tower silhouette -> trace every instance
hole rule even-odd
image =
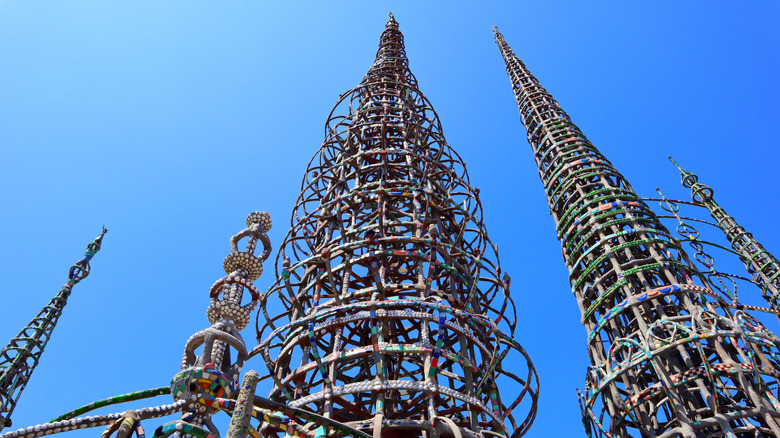
[[[761,290],[763,296],[773,310],[780,310],[780,262],[770,253],[748,232],[714,200],[714,192],[712,188],[699,182],[698,176],[690,171],[682,169],[670,156],[670,159],[680,172],[683,186],[690,189],[693,201],[706,208],[725,235],[735,252],[739,254],[741,260],[752,277]]]
[[[545,190],[566,264],[570,271],[570,283],[582,315],[591,362],[580,402],[588,436],[611,437],[721,437],[780,436],[780,405],[771,389],[776,388],[778,338],[750,315],[728,307],[709,287],[678,244],[613,165],[595,148],[509,47],[500,32],[494,28],[496,42],[500,48]],[[702,282],[705,286],[694,285],[693,278]]]
[[[100,249],[103,237],[107,231],[104,227],[100,235],[87,246],[85,256],[70,268],[67,281],[58,293],[9,343],[0,353],[0,432],[5,427],[11,425],[10,417],[20,396],[23,391],[40,359],[71,293],[73,286],[88,276],[90,271],[89,261]]]
[[[327,122],[325,142],[309,163],[293,213],[292,224],[276,260],[277,280],[260,302],[268,322],[258,332],[259,348],[274,378],[271,399],[304,408],[378,437],[425,436],[479,436],[516,437],[526,432],[535,415],[538,379],[528,355],[512,337],[515,325],[514,305],[509,294],[510,278],[501,271],[495,246],[489,240],[483,222],[479,191],[471,187],[462,159],[446,144],[437,114],[421,92],[408,66],[403,37],[390,13],[375,60],[362,82],[339,99]],[[276,315],[267,306],[272,295],[281,300],[285,311]],[[511,414],[522,409],[518,420]]]

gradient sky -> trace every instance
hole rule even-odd
[[[542,384],[538,418],[527,437],[584,436],[574,388],[583,388],[587,359],[585,336],[535,165],[491,28],[496,24],[515,51],[582,130],[644,196],[653,197],[658,186],[671,198],[689,199],[666,155],[671,154],[715,189],[715,198],[771,251],[780,252],[780,237],[773,231],[780,208],[776,202],[780,39],[780,8],[776,2],[558,2],[498,1],[479,6],[458,6],[450,2],[282,2],[120,1],[108,2],[0,1],[0,223],[1,343],[11,338],[53,297],[67,278],[67,271],[104,224],[109,230],[89,278],[77,286],[13,417],[14,429],[47,421],[71,409],[113,395],[168,385],[177,370],[186,338],[205,327],[209,286],[220,277],[229,237],[243,228],[246,213],[256,210],[270,211],[275,225],[269,235],[276,248],[282,240],[307,162],[323,141],[323,125],[338,96],[357,85],[373,61],[388,10],[394,12],[405,38],[411,69],[440,116],[447,141],[468,164],[472,185],[480,188],[490,238],[499,245],[503,269],[511,274],[520,323],[515,337],[533,356]],[[257,286],[264,291],[273,281],[272,255]],[[745,303],[763,304],[757,291],[744,288],[739,293]],[[742,268],[720,255],[717,263],[741,274]],[[96,437],[102,430],[71,432],[70,437]],[[265,365],[255,358],[244,367],[264,373]],[[148,435],[167,419],[144,421]],[[250,349],[256,342],[251,328],[243,332]],[[164,396],[140,405],[169,403],[171,397]]]

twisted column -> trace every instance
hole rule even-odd
[[[240,333],[249,323],[251,313],[258,304],[259,293],[254,283],[263,273],[262,263],[271,252],[270,242],[266,234],[272,225],[270,214],[263,212],[251,212],[246,219],[247,228],[230,239],[231,252],[224,259],[223,266],[227,275],[216,281],[210,291],[210,304],[207,310],[207,317],[212,326],[193,335],[187,340],[181,364],[181,371],[172,379],[171,390],[175,402],[183,402],[181,419],[160,426],[155,433],[155,438],[161,438],[171,435],[193,435],[201,438],[220,437],[219,432],[210,418],[223,407],[225,400],[235,398],[239,391],[238,379],[242,368],[248,357],[247,347]],[[242,304],[245,289],[250,292],[251,298],[248,303]],[[247,237],[246,249],[239,250],[238,242]],[[258,242],[263,243],[263,251],[259,256],[255,254]],[[241,409],[246,410],[246,406],[242,404]],[[248,425],[241,426],[246,430]]]

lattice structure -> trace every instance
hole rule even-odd
[[[392,14],[381,37],[376,59],[360,85],[342,96],[328,119],[325,141],[308,166],[289,230],[276,261],[278,278],[266,297],[278,296],[286,311],[270,316],[262,303],[268,323],[258,331],[259,348],[273,374],[275,385],[270,398],[312,411],[360,430],[372,431],[374,437],[439,436],[519,437],[528,429],[535,415],[538,380],[529,357],[512,337],[515,325],[514,305],[509,295],[510,278],[502,275],[495,249],[484,228],[478,191],[471,186],[462,160],[445,142],[438,117],[408,68],[403,37]],[[519,404],[522,415],[516,420],[511,413]],[[516,397],[505,396],[514,389]]]
[[[16,405],[18,400],[40,359],[71,293],[73,286],[88,276],[90,269],[89,261],[100,249],[103,237],[107,231],[104,227],[100,235],[88,245],[84,257],[70,268],[67,281],[58,293],[9,343],[0,353],[0,432],[5,427],[11,425],[10,417]]]
[[[683,169],[669,156],[675,166],[679,169],[683,186],[690,189],[693,201],[707,208],[711,215],[725,235],[732,247],[737,253],[772,309],[780,311],[780,262],[770,253],[748,232],[741,226],[713,199],[714,192],[712,188],[699,182],[698,176],[689,171]]]
[[[269,256],[271,248],[266,233],[271,226],[270,216],[264,212],[252,212],[247,217],[247,228],[230,239],[231,252],[224,260],[223,266],[227,275],[219,279],[211,288],[207,316],[212,326],[196,333],[187,340],[181,364],[181,371],[172,378],[171,385],[112,397],[89,404],[62,415],[49,422],[2,434],[0,438],[33,438],[85,428],[107,426],[101,437],[129,438],[133,433],[139,438],[144,438],[145,432],[141,422],[145,420],[179,414],[180,418],[156,428],[153,438],[215,438],[221,436],[212,421],[212,416],[220,411],[228,412],[232,417],[227,433],[227,438],[259,437],[260,433],[280,433],[290,437],[309,438],[325,435],[332,431],[355,438],[369,438],[366,434],[312,412],[287,406],[255,395],[259,375],[251,370],[246,373],[242,384],[238,385],[239,375],[249,353],[239,332],[249,323],[251,313],[257,305],[260,295],[253,283],[263,272],[262,262]],[[84,416],[94,410],[127,402],[151,398],[161,395],[173,395],[173,403],[108,414]],[[238,244],[243,238],[247,238],[246,248],[240,251]],[[249,291],[251,298],[243,305],[245,291]],[[263,252],[256,256],[258,242],[262,244]],[[260,422],[256,428],[250,424],[253,418]],[[303,425],[314,425],[313,430]]]
[[[701,224],[715,228],[719,228],[718,224],[695,217],[688,217],[683,215],[680,206],[695,207],[702,210],[707,208],[697,202],[668,199],[662,194],[660,188],[655,189],[662,198],[643,198],[644,201],[657,201],[662,211],[657,217],[661,219],[675,219],[675,227],[681,243],[689,246],[688,254],[693,254],[691,261],[695,261],[694,265],[699,269],[699,273],[707,278],[710,288],[718,294],[711,297],[716,299],[720,305],[734,309],[773,314],[780,319],[780,310],[751,304],[741,300],[738,291],[740,283],[761,287],[754,279],[716,269],[715,257],[707,252],[713,249],[721,250],[740,257],[739,253],[720,244],[703,239],[698,228]],[[704,247],[709,246],[709,250]]]
[[[684,252],[623,177],[591,143],[512,51],[500,33],[494,30],[539,170],[570,275],[570,280],[588,335],[588,348],[592,364],[587,373],[585,390],[581,398],[585,425],[589,436],[618,437],[737,437],[780,436],[780,405],[773,391],[777,389],[778,338],[741,309],[733,312],[711,288],[693,284],[693,277],[707,284]]]

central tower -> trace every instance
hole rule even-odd
[[[268,323],[257,334],[268,338],[259,345],[276,383],[270,397],[294,407],[303,407],[378,437],[435,436],[479,436],[516,437],[526,432],[535,415],[538,380],[528,356],[512,337],[515,325],[514,306],[509,295],[510,280],[499,267],[495,246],[490,242],[482,221],[482,209],[477,190],[472,188],[462,160],[444,139],[438,116],[419,88],[408,66],[403,37],[391,13],[381,38],[375,62],[359,85],[342,96],[327,121],[325,141],[308,166],[286,238],[276,259],[277,280],[262,301]],[[276,295],[286,308],[280,316],[269,316],[267,297]],[[518,421],[512,411],[523,411]]]

